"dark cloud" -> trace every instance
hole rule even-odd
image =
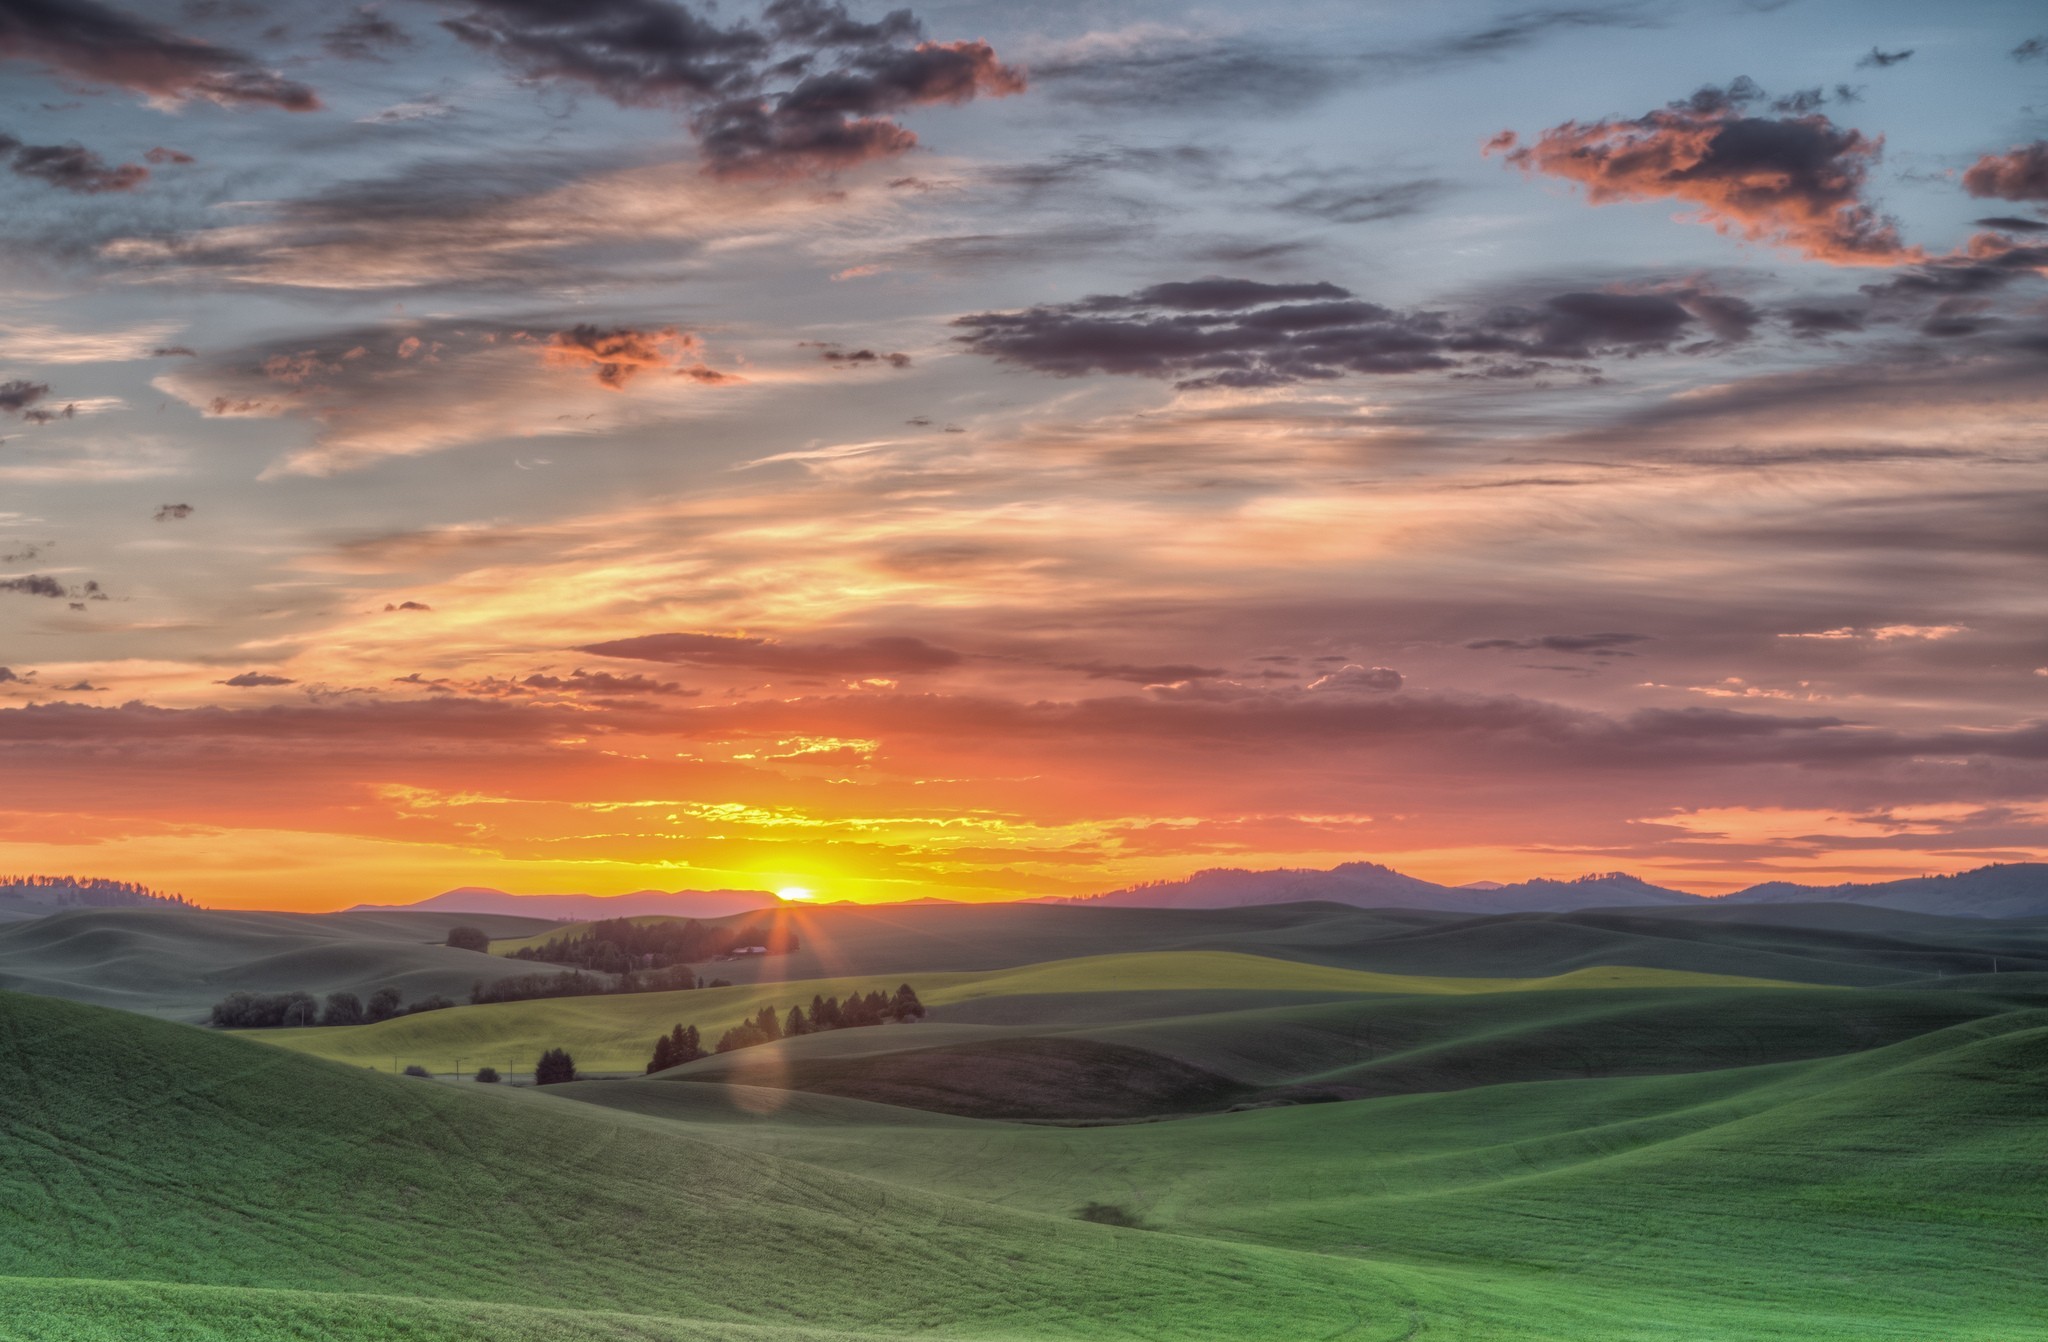
[[[792,675],[890,675],[936,671],[960,665],[964,655],[912,636],[878,636],[847,644],[789,644],[758,636],[683,633],[639,636],[577,647],[576,651],[617,658]]]
[[[0,0],[0,58],[32,61],[77,79],[164,98],[202,98],[222,104],[258,103],[300,112],[321,106],[312,89],[262,68],[246,53],[188,38],[92,0]]]
[[[383,609],[388,612],[426,612],[432,609],[430,605],[413,600],[408,600],[401,603],[387,603]]]
[[[197,351],[187,346],[178,345],[172,346],[157,347],[151,351],[151,357],[199,357]]]
[[[2048,35],[2030,37],[2019,44],[2008,54],[2013,60],[2023,62],[2037,60],[2048,59]]]
[[[1308,684],[1307,690],[1322,693],[1351,693],[1380,694],[1391,693],[1402,688],[1405,679],[1393,668],[1347,664],[1327,673]]]
[[[1219,678],[1227,674],[1223,669],[1184,664],[1140,665],[1093,661],[1061,664],[1058,669],[1080,673],[1092,680],[1120,680],[1143,684],[1167,684],[1194,680]]]
[[[18,175],[41,181],[51,186],[81,194],[99,194],[132,190],[149,178],[149,169],[137,164],[110,165],[96,153],[78,145],[29,145],[6,133],[0,133],[0,154],[8,155],[8,167]]]
[[[14,672],[11,668],[0,666],[0,684],[15,683],[20,683],[24,681],[23,677]]]
[[[2037,141],[2027,145],[2015,146],[2003,154],[1986,154],[1964,172],[1963,187],[1973,197],[2019,201],[2048,200],[2048,141]]]
[[[608,672],[591,672],[578,668],[566,677],[542,673],[529,674],[517,683],[523,687],[540,690],[598,694],[646,694],[668,696],[696,696],[702,691],[685,688],[675,682],[663,681],[637,674],[620,675]]]
[[[557,366],[589,367],[600,385],[618,391],[642,371],[657,370],[709,384],[742,381],[739,377],[710,368],[698,356],[702,346],[695,336],[671,327],[645,330],[625,327],[603,328],[586,323],[549,335],[544,351],[547,361]]]
[[[272,674],[251,671],[238,674],[232,677],[213,682],[225,686],[239,688],[253,688],[282,686],[296,683],[293,679]]]
[[[1894,52],[1885,52],[1874,45],[1869,52],[1857,61],[1857,68],[1887,68],[1905,61],[1914,55],[1914,49],[1905,49]]]
[[[344,59],[380,60],[385,49],[412,45],[412,38],[402,27],[382,15],[380,4],[366,4],[358,7],[349,18],[322,34],[322,45],[328,53]]]
[[[181,520],[191,516],[195,510],[193,506],[187,503],[160,504],[152,519],[159,522]]]
[[[1547,130],[1526,146],[1512,131],[1501,132],[1487,147],[1523,170],[1581,183],[1591,204],[1674,199],[1698,206],[1702,222],[1749,239],[1792,248],[1813,259],[1839,264],[1899,264],[1923,258],[1900,242],[1895,223],[1862,198],[1881,143],[1816,113],[1772,117],[1752,114],[1768,96],[1749,80],[1738,80],[1726,88],[1710,87],[1633,120],[1571,121]]]
[[[0,742],[59,744],[93,741],[116,745],[162,742],[328,742],[343,746],[445,740],[479,743],[544,741],[570,730],[586,734],[596,726],[568,705],[493,703],[456,697],[394,702],[347,700],[323,706],[288,703],[255,708],[165,708],[134,701],[111,708],[57,702],[0,710]]]
[[[2048,232],[2048,221],[2014,216],[1993,216],[1973,220],[1974,224],[1980,227],[2008,232],[2031,233]]]
[[[12,578],[0,579],[0,591],[51,599],[62,599],[70,595],[66,586],[55,579],[44,575],[31,574]]]
[[[1667,349],[1701,323],[1720,342],[1745,340],[1761,317],[1747,302],[1694,289],[1660,293],[1574,292],[1463,317],[1427,310],[1398,311],[1362,300],[1333,284],[1268,284],[1242,279],[1213,278],[1156,285],[1129,295],[1102,295],[1014,312],[972,314],[955,320],[967,347],[998,360],[1068,377],[1093,372],[1174,378],[1179,386],[1272,386],[1358,374],[1394,374],[1502,366],[1496,360],[1581,360]]]
[[[145,152],[144,157],[147,162],[158,165],[188,165],[198,161],[192,155],[162,146],[156,146]]]
[[[880,352],[866,348],[848,351],[835,344],[812,342],[803,343],[819,347],[819,356],[822,360],[844,366],[886,366],[900,369],[910,367],[913,359],[909,354],[900,352]]]
[[[907,108],[1019,93],[1025,85],[1023,73],[1002,64],[985,41],[923,41],[921,24],[907,11],[895,11],[877,23],[855,21],[841,5],[809,0],[775,0],[763,14],[764,29],[741,22],[727,27],[669,0],[601,0],[569,7],[528,0],[468,0],[468,12],[443,24],[462,41],[494,55],[529,81],[581,84],[625,106],[670,106],[691,110],[690,126],[711,171],[727,175],[780,175],[831,170],[908,151],[918,139],[893,116]]]
[[[22,415],[46,399],[51,391],[49,384],[32,382],[22,379],[0,382],[0,413]]]
[[[1864,329],[1865,319],[1863,314],[1854,310],[1814,306],[1793,306],[1783,310],[1782,315],[1791,331],[1798,336],[1809,337],[1856,332]]]
[[[1551,635],[1521,639],[1495,638],[1470,642],[1466,647],[1479,650],[1546,651],[1602,657],[1631,656],[1635,654],[1623,650],[1631,645],[1648,641],[1650,636],[1622,631],[1573,635]]]

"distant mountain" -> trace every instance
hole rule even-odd
[[[1910,912],[1982,918],[2048,917],[2048,863],[1995,864],[1955,874],[1923,876],[1876,883],[1852,883],[1815,887],[1786,882],[1767,882],[1725,897],[1728,902],[1738,904],[1843,902]]]
[[[1663,906],[1695,903],[1704,897],[1655,886],[1622,872],[1588,876],[1569,881],[1533,880],[1513,884],[1479,883],[1472,886],[1449,887],[1412,877],[1373,862],[1352,862],[1327,870],[1286,869],[1262,871],[1215,869],[1201,871],[1183,881],[1152,883],[1085,898],[1073,902],[1114,907],[1218,908],[1314,901],[1342,903],[1359,907],[1393,907],[1469,913],[1556,912],[1591,907]]]
[[[649,890],[611,897],[582,894],[517,895],[491,888],[462,887],[405,905],[358,904],[351,911],[418,911],[487,913],[585,921],[603,918],[660,915],[701,918],[715,918],[784,904],[768,891],[729,890],[668,892]]]
[[[65,909],[155,906],[190,906],[184,896],[162,893],[133,882],[65,876],[28,875],[24,876],[0,876],[0,922],[39,917]]]

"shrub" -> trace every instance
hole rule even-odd
[[[403,1075],[424,1078],[431,1078],[431,1073],[421,1065],[413,1064],[405,1067],[403,1071]]]
[[[536,1086],[569,1082],[576,1080],[575,1064],[572,1057],[565,1050],[554,1048],[546,1051],[540,1056],[535,1069],[535,1082]]]
[[[1140,1220],[1131,1212],[1119,1205],[1090,1201],[1076,1211],[1077,1218],[1094,1223],[1125,1228],[1143,1228]]]
[[[445,942],[448,947],[477,952],[488,952],[490,941],[488,934],[479,928],[467,925],[457,925],[449,929]]]
[[[474,1079],[480,1083],[497,1083],[501,1081],[501,1076],[494,1067],[484,1066],[479,1069]]]
[[[411,1004],[406,1010],[406,1014],[417,1014],[456,1007],[457,1003],[441,994],[433,994]]]
[[[401,1014],[402,996],[398,989],[384,986],[371,995],[365,1010],[366,1021],[373,1023],[389,1019]]]
[[[236,990],[212,1008],[208,1023],[218,1028],[241,1029],[315,1025],[319,1021],[319,1006],[307,993],[260,994]]]

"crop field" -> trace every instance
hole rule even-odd
[[[1437,920],[1415,927],[1446,974],[1408,975],[1239,948],[1116,949],[1036,963],[946,969],[928,935],[906,935],[896,971],[691,991],[467,1006],[362,1026],[226,1033],[48,997],[0,994],[0,1339],[657,1342],[1042,1342],[1445,1338],[1465,1342],[1922,1342],[2048,1340],[2048,1162],[2041,1117],[2048,1088],[2048,984],[2038,972],[1963,973],[1978,944],[2023,944],[2031,928],[1718,926],[1697,918],[1631,938],[1704,948],[1692,961],[1803,967],[1804,979],[1578,961],[1571,945],[1504,976],[1496,940]],[[926,1022],[806,1034],[640,1076],[654,1033],[690,1021],[710,1035],[760,1008],[912,981],[931,1010]],[[544,1047],[568,1047],[588,1079],[543,1088],[450,1080],[486,1063],[523,1074]],[[1282,936],[1305,925],[1299,911],[1259,911]],[[1535,919],[1574,944],[1585,926]],[[389,1075],[415,1062],[441,1079]]]

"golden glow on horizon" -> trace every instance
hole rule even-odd
[[[789,886],[777,890],[776,894],[778,898],[786,902],[810,902],[816,899],[815,892],[808,888],[796,886]]]

